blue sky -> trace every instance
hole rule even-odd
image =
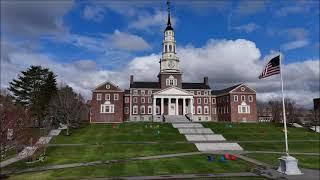
[[[135,74],[137,80],[155,80],[159,69],[158,62],[160,55],[162,36],[167,17],[166,5],[165,1],[148,1],[144,0],[120,1],[112,0],[108,1],[68,1],[1,1],[1,54],[2,70],[1,87],[5,88],[11,80],[17,76],[18,72],[31,65],[39,64],[51,68],[58,76],[59,81],[67,83],[90,99],[90,90],[102,81],[113,80],[123,88],[128,88],[128,74]],[[261,100],[265,100],[278,95],[279,90],[277,77],[266,79],[263,83],[256,78],[261,70],[267,58],[271,56],[280,49],[285,58],[284,74],[286,81],[287,95],[293,98],[302,105],[310,107],[312,98],[319,96],[319,1],[266,1],[262,0],[240,1],[211,1],[207,0],[191,1],[176,0],[171,2],[171,9],[177,44],[185,81],[201,81],[204,75],[209,76],[211,87],[215,89],[223,88],[239,82],[244,82],[256,89]]]

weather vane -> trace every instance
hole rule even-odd
[[[169,14],[170,12],[170,2],[171,1],[167,0],[166,5],[167,3],[167,8]]]

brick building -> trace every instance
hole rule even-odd
[[[180,68],[180,61],[177,55],[176,48],[176,42],[174,36],[174,31],[170,21],[170,13],[168,13],[168,19],[167,26],[164,32],[164,36],[162,44],[162,56],[160,60],[160,68],[157,82],[145,82],[135,81],[133,75],[130,76],[130,88],[125,91],[112,82],[108,81],[97,86],[92,92],[90,123],[104,123],[130,121],[163,121],[166,116],[185,116],[193,121],[214,121],[253,122],[257,122],[256,95],[256,91],[244,84],[240,84],[220,90],[212,90],[209,84],[208,77],[204,77],[202,82],[195,83],[183,82],[182,77],[182,72]]]

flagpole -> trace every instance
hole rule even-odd
[[[287,132],[286,117],[285,104],[284,97],[283,78],[282,73],[283,75],[282,62],[282,57],[281,53],[279,54],[280,58],[280,70],[281,84],[282,94],[282,98],[283,114],[284,127],[285,135],[285,143],[286,151],[286,155],[289,156],[288,143],[287,136]]]

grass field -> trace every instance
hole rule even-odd
[[[299,167],[313,169],[320,169],[320,156],[299,155],[298,155],[293,155],[294,157],[298,159],[298,163]],[[279,165],[279,161],[278,158],[282,155],[276,154],[256,154],[252,153],[254,154],[249,153],[251,154],[246,154],[246,156],[259,160],[266,163],[270,164],[274,166],[278,166]]]
[[[177,130],[173,128],[171,124],[165,123],[148,123],[139,122],[135,123],[110,124],[85,124],[80,127],[82,128],[72,130],[72,135],[68,137],[62,135],[66,133],[64,132],[61,133],[63,134],[54,139],[51,143],[58,144],[69,144],[86,143],[90,144],[114,142],[127,142],[150,141],[162,142],[182,141],[186,141],[183,135],[179,134]]]
[[[277,125],[270,123],[232,123],[230,128],[227,123],[203,123],[205,127],[211,128],[214,132],[218,134],[222,134],[227,140],[238,141],[265,141],[280,140],[284,141],[284,137],[283,128],[281,124]],[[288,134],[289,146],[290,152],[309,152],[320,153],[319,141],[320,137],[319,133],[312,132],[302,128],[292,128],[288,127]],[[239,143],[245,150],[262,151],[284,151],[285,146],[284,142],[241,142]],[[293,140],[317,140],[314,142],[303,141],[301,142],[289,142]]]
[[[77,179],[80,177],[84,178],[103,177],[131,176],[159,175],[175,174],[190,173],[214,173],[237,172],[245,172],[250,170],[252,166],[241,160],[231,161],[226,162],[228,163],[222,163],[217,161],[209,162],[207,159],[206,155],[193,155],[191,156],[179,157],[151,160],[106,165],[91,166],[65,169],[61,170],[53,170],[44,172],[34,173],[28,173],[20,175],[15,175],[10,178],[13,179],[28,179],[28,177],[35,179],[55,179],[59,178],[70,179]]]

